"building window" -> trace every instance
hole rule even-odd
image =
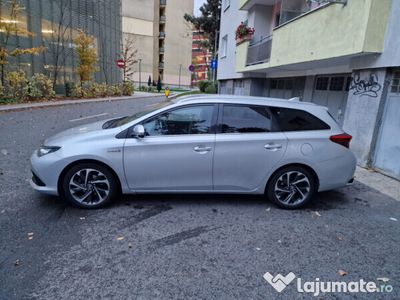
[[[223,58],[227,56],[227,49],[228,35],[226,35],[222,38],[221,49],[221,58]]]
[[[330,81],[329,91],[342,91],[344,86],[345,78],[341,76],[339,77],[332,77]]]
[[[318,77],[316,83],[316,88],[314,89],[319,90],[326,90],[328,89],[329,77]]]
[[[395,72],[393,78],[391,86],[391,92],[394,93],[400,93],[400,72]]]

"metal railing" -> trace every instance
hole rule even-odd
[[[261,40],[251,42],[248,48],[247,59],[247,61],[246,66],[264,63],[269,61],[271,56],[272,40],[272,35],[267,37],[266,37],[259,39]]]
[[[159,49],[159,53],[164,53],[165,52],[165,48],[164,47],[160,47]]]
[[[164,69],[164,64],[165,63],[161,62],[159,64],[159,69]]]
[[[165,0],[160,0],[160,4],[161,6],[165,6],[167,1]]]
[[[167,16],[163,15],[161,16],[160,17],[160,22],[165,22],[166,21],[166,17]]]
[[[160,38],[165,38],[165,32],[160,32],[159,35]]]

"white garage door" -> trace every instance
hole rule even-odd
[[[312,99],[314,103],[328,107],[331,114],[341,124],[343,124],[344,115],[347,102],[348,95],[351,78],[351,74],[342,74],[338,75],[320,76],[316,77]]]
[[[399,136],[400,128],[400,70],[394,73],[385,107],[380,132],[378,137],[374,165],[375,167],[396,178],[400,179],[400,140]]]

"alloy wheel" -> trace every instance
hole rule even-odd
[[[69,184],[69,190],[72,197],[77,201],[82,204],[90,206],[91,205],[96,205],[106,200],[110,192],[110,185],[109,181],[105,175],[101,172],[94,169],[90,169],[86,168],[78,171],[71,177]]]
[[[276,182],[274,190],[275,195],[278,201],[286,205],[290,206],[294,206],[306,200],[309,195],[311,191],[311,185],[309,180],[307,176],[301,172],[297,171],[290,171],[281,175]]]

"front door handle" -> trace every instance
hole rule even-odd
[[[192,149],[196,152],[203,153],[209,152],[213,149],[211,147],[203,146],[196,146]]]
[[[282,145],[281,144],[269,143],[270,144],[266,144],[264,147],[266,150],[275,151],[282,149]]]

